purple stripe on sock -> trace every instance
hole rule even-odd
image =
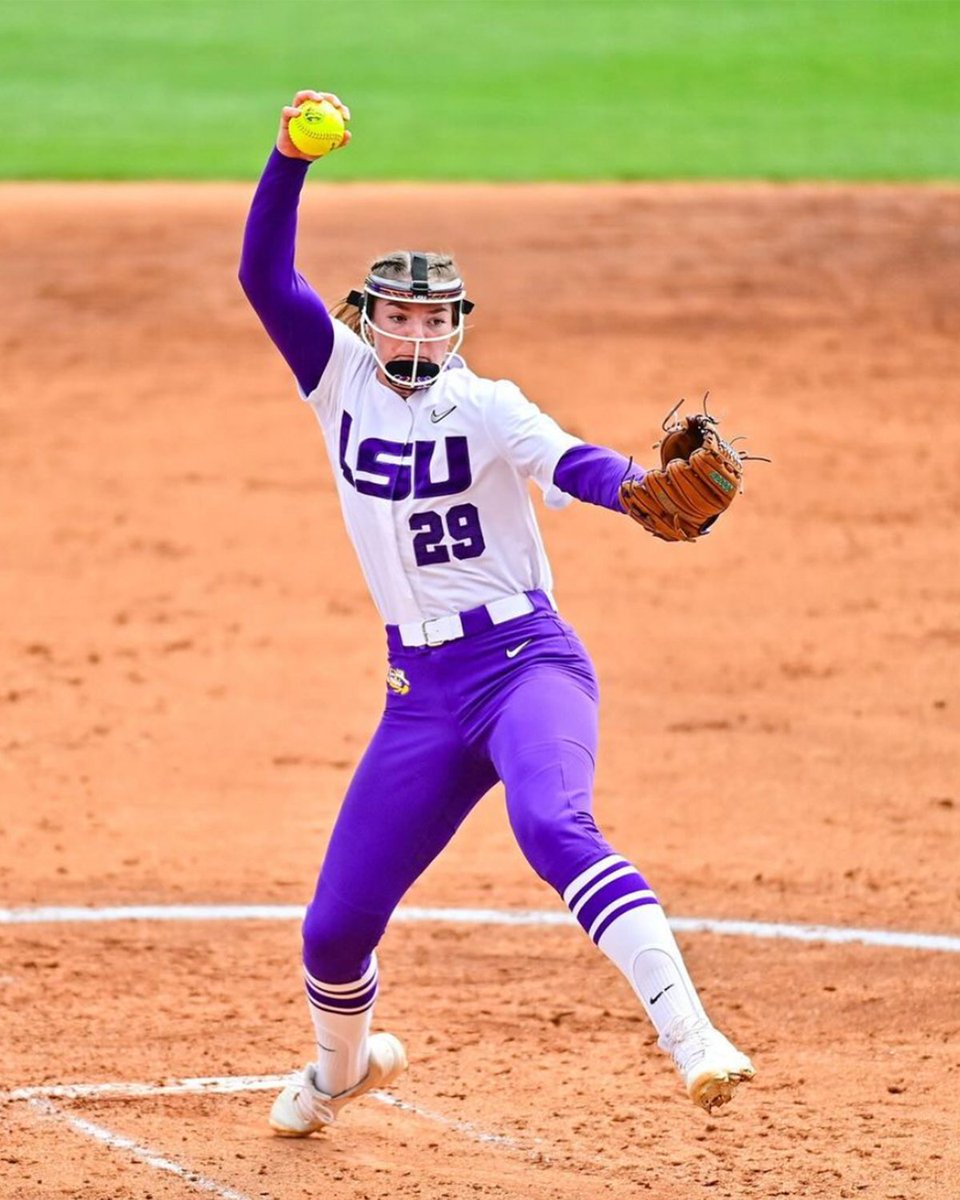
[[[358,1015],[369,1010],[373,1005],[373,1000],[368,1004],[352,1009],[335,1008],[318,1002],[308,995],[307,1000],[311,1008],[320,1011],[349,1016]]]
[[[378,974],[374,971],[369,978],[362,978],[351,984],[339,984],[322,982],[307,972],[303,975],[305,983],[313,988],[318,994],[338,998],[347,998],[360,993],[377,984]]]
[[[628,866],[630,864],[621,859],[617,859],[582,886],[568,902],[568,907],[572,910],[580,900],[584,894],[613,872]]]
[[[305,987],[309,998],[318,1006],[330,1011],[361,1011],[373,1003],[377,993],[377,983],[376,978],[370,986],[358,993],[345,997],[321,991],[305,981]]]
[[[591,926],[603,910],[611,903],[632,892],[649,890],[648,885],[636,871],[631,872],[604,885],[585,903],[577,914],[577,919],[585,931],[589,931]]]
[[[638,898],[628,903],[605,918],[593,935],[593,943],[598,944],[601,937],[611,924],[627,912],[642,906],[659,903],[657,899],[652,897]]]

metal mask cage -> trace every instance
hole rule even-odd
[[[438,369],[438,375],[447,367],[461,345],[464,335],[464,318],[475,306],[466,297],[465,286],[461,279],[438,281],[429,281],[426,256],[418,252],[411,252],[411,280],[393,280],[371,273],[365,279],[362,291],[352,290],[346,300],[360,310],[360,333],[363,340],[371,350],[377,363],[387,377],[395,379],[377,353],[371,332],[410,343],[413,348],[411,381],[400,385],[411,390],[432,386],[437,376],[421,380],[416,379],[421,346],[426,343],[454,340]],[[395,334],[376,325],[370,317],[373,299],[391,300],[403,304],[450,304],[456,307],[456,324],[451,333],[429,337],[416,337],[397,339]]]

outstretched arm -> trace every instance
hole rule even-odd
[[[277,142],[258,185],[245,228],[239,276],[242,287],[265,328],[293,372],[305,396],[316,388],[333,348],[333,323],[322,300],[294,266],[298,202],[311,158],[294,147],[287,130],[290,119],[299,113],[299,105],[306,99],[326,99],[335,104],[348,119],[349,112],[334,95],[303,90],[294,97],[294,105],[283,108]],[[351,135],[346,132],[342,145],[346,145]]]
[[[643,479],[644,471],[622,455],[610,449],[584,443],[564,430],[551,418],[525,397],[515,385],[506,381],[498,381],[492,396],[482,409],[484,422],[502,455],[523,477],[535,479],[543,491],[548,505],[560,508],[572,498],[624,512],[617,495],[624,478]]]
[[[584,443],[571,448],[561,457],[554,471],[553,482],[563,492],[581,501],[605,507],[621,514],[625,511],[619,497],[620,484],[627,478],[643,480],[645,470],[617,452],[603,447]]]

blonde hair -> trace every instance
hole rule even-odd
[[[367,274],[405,282],[412,281],[411,251],[393,251],[370,264]],[[460,278],[459,269],[450,254],[424,253],[427,263],[428,279],[438,282],[448,282]],[[360,334],[361,310],[346,297],[330,308],[330,315],[344,324],[355,333]]]

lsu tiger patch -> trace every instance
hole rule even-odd
[[[410,689],[410,683],[402,669],[394,668],[390,668],[386,677],[386,682],[388,689],[398,695],[405,695],[409,693]]]

